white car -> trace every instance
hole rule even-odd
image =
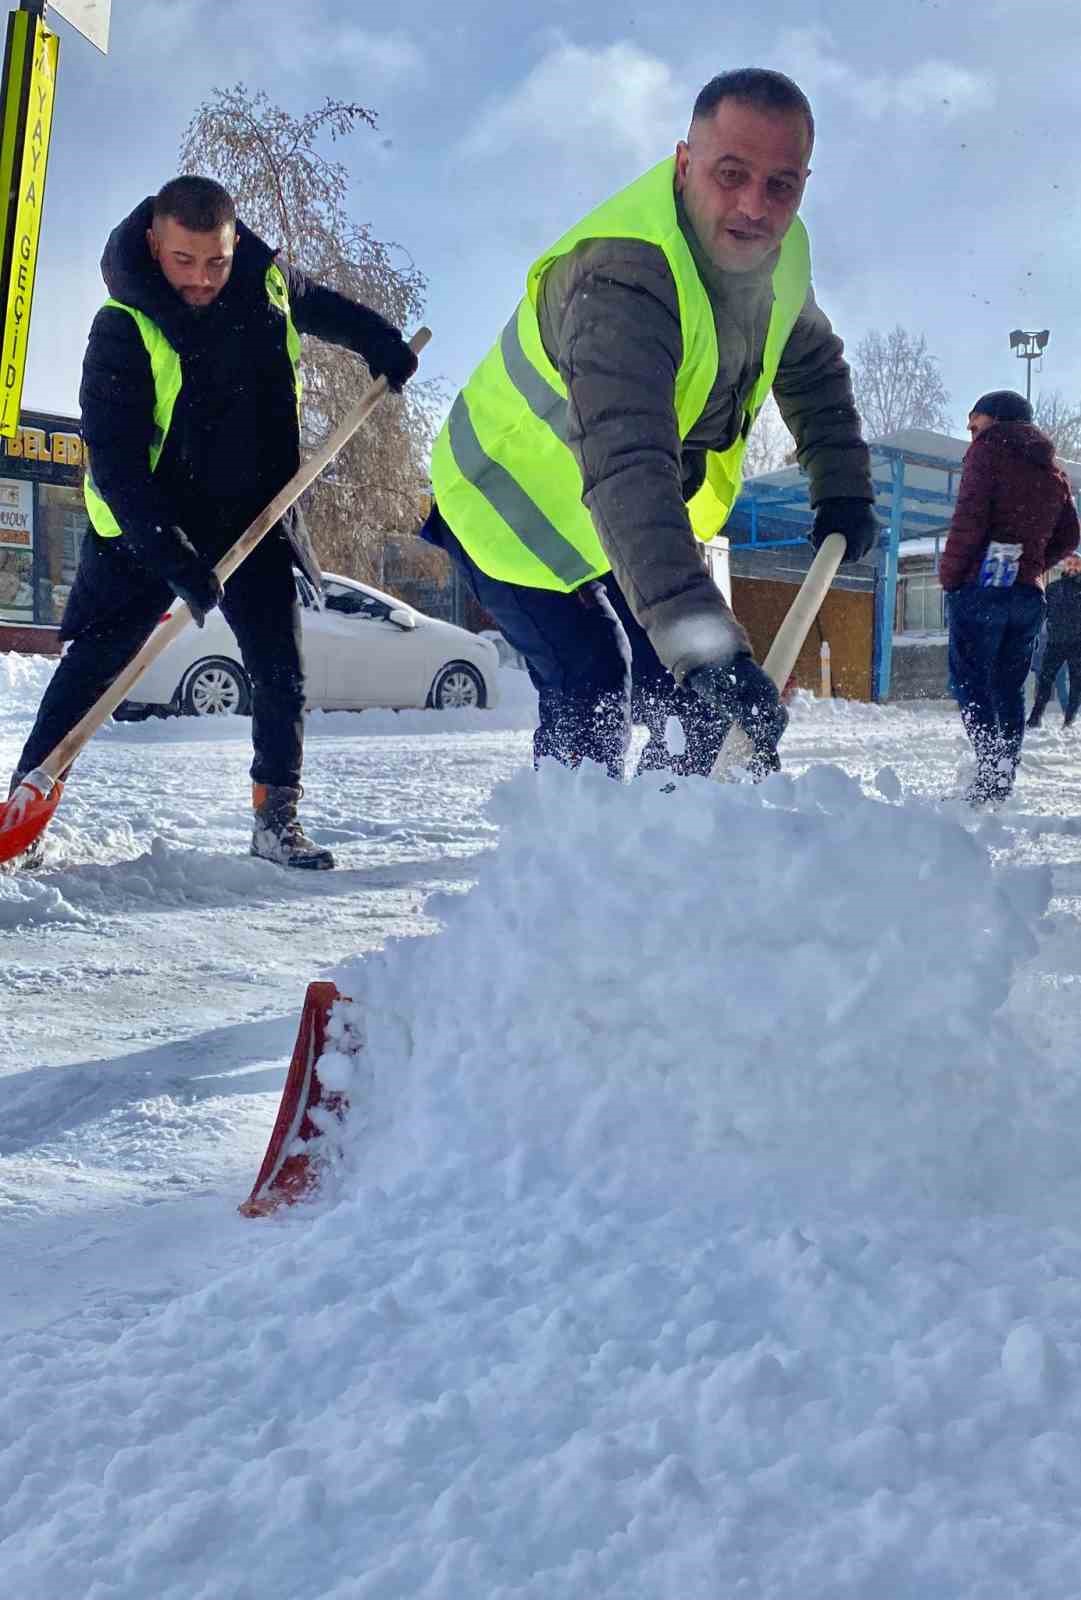
[[[306,675],[306,703],[309,709],[486,708],[498,700],[499,654],[493,643],[460,627],[429,616],[390,595],[349,578],[325,574],[320,604],[306,578],[297,575]],[[140,720],[150,715],[248,713],[251,705],[250,687],[236,640],[219,608],[208,615],[203,630],[189,625],[146,670],[115,714],[121,720]]]

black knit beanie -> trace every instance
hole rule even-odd
[[[988,416],[999,422],[1016,422],[1031,423],[1033,419],[1033,411],[1030,402],[1017,392],[1008,390],[987,392],[970,407],[970,415],[979,414]]]

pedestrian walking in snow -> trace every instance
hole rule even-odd
[[[1081,531],[1069,481],[1055,462],[1054,442],[1033,424],[1031,404],[1014,391],[994,391],[979,398],[967,419],[972,442],[965,456],[958,496],[940,566],[940,582],[947,595],[950,678],[976,759],[976,776],[966,798],[977,804],[1004,799],[1012,790],[1025,732],[1024,686],[1045,611],[1044,574],[1077,547]]]
[[[275,251],[242,224],[228,191],[205,177],[181,176],[141,203],[110,235],[100,266],[110,296],[92,322],[79,397],[89,463],[84,492],[91,526],[82,541],[76,578],[61,623],[60,638],[71,641],[44,695],[11,787],[56,747],[139,648],[176,595],[187,603],[198,626],[219,603],[238,641],[252,690],[254,854],[291,867],[332,868],[333,856],[305,835],[298,820],[303,740],[304,675],[294,565],[318,588],[321,574],[297,506],[274,526],[222,590],[213,565],[297,470],[300,458],[300,334],[307,333],[354,351],[396,391],[416,370],[416,356],[384,317],[277,261]]]
[[[525,659],[540,702],[533,752],[573,765],[585,757],[621,774],[633,719],[651,730],[641,766],[707,774],[733,719],[752,736],[756,776],[778,766],[777,743],[787,719],[775,687],[753,659],[748,638],[709,576],[698,544],[720,531],[739,492],[742,456],[753,420],[772,389],[810,479],[816,549],[830,531],[846,535],[848,560],[863,558],[876,537],[871,476],[842,344],[812,296],[808,236],[798,217],[814,135],[811,107],[795,83],[772,70],[744,69],[713,78],[696,100],[688,135],[665,160],[585,217],[532,264],[518,309],[456,400],[435,445],[432,466],[434,504],[424,534],[458,561],[476,597]],[[682,722],[685,748],[677,758],[668,751],[664,729],[670,715]]]
[[[1032,700],[1035,700],[1036,690],[1048,640],[1047,616],[1046,611],[1034,648],[1031,666],[1032,688]],[[1054,690],[1064,714],[1068,701],[1068,674],[1066,666],[1062,663],[1054,681]],[[1026,697],[1028,693],[1028,683],[1026,679]],[[1028,725],[1033,726],[1030,716]]]
[[[1059,674],[1064,665],[1068,673],[1068,692],[1064,712],[1064,726],[1071,727],[1081,706],[1081,558],[1071,555],[1063,562],[1061,575],[1048,585],[1046,593],[1047,619],[1047,638],[1037,677],[1036,695],[1028,721],[1029,728],[1039,727]]]

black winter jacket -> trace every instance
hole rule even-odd
[[[714,659],[733,636],[731,612],[707,572],[684,506],[703,481],[706,450],[723,452],[736,440],[748,395],[760,376],[773,302],[774,256],[753,273],[723,273],[704,254],[678,195],[675,210],[713,307],[718,339],[718,376],[701,415],[685,442],[680,440],[673,395],[682,353],[681,317],[675,281],[660,247],[637,239],[588,239],[547,268],[538,307],[542,342],[568,388],[567,438],[582,471],[584,499],[617,582],[660,659],[679,678],[698,664]],[[783,353],[773,389],[810,481],[812,506],[834,496],[873,501],[870,467],[841,341],[810,292]]]
[[[1065,574],[1049,585],[1046,591],[1048,633],[1051,640],[1075,643],[1081,641],[1081,575]]]
[[[146,240],[154,203],[148,197],[111,233],[100,265],[110,296],[149,315],[180,355],[183,383],[156,472],[148,468],[155,395],[149,360],[135,321],[124,310],[103,306],[93,321],[83,367],[79,402],[93,480],[122,528],[122,540],[142,567],[157,572],[174,524],[181,527],[198,550],[215,561],[296,471],[300,460],[299,428],[284,315],[267,300],[266,274],[275,252],[240,222],[230,280],[210,307],[193,311],[173,290],[150,255]],[[400,333],[374,311],[283,265],[296,330],[355,351],[376,373],[402,344]],[[279,524],[292,548],[293,561],[318,584],[319,568],[298,506]]]

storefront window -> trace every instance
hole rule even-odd
[[[34,621],[34,508],[33,485],[29,482],[0,478],[0,620],[30,623]]]
[[[39,623],[58,625],[75,575],[79,546],[87,527],[87,518],[81,490],[49,484],[38,487],[39,552],[37,590]]]
[[[81,489],[83,450],[76,420],[42,413],[23,413],[14,436],[0,439],[0,628],[58,627],[76,570],[79,547],[87,525]]]

